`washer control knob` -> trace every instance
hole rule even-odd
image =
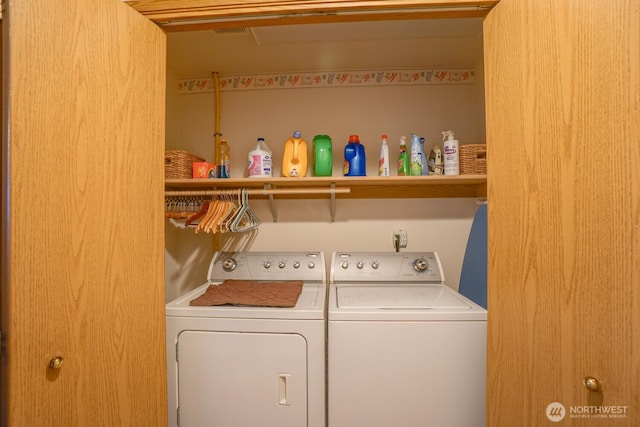
[[[296,270],[297,269],[300,267],[300,263],[297,261],[296,260],[293,264],[293,266]]]
[[[378,269],[379,267],[379,262],[375,261],[373,261],[372,264],[371,263],[373,269]]]
[[[341,267],[344,269],[347,269],[349,264],[347,263],[349,262],[344,261],[341,263]]]
[[[224,271],[229,272],[234,271],[237,266],[237,262],[232,258],[227,258],[223,261],[222,265]]]
[[[419,258],[414,261],[413,266],[414,270],[418,272],[423,272],[427,270],[428,268],[428,262],[423,258]]]
[[[356,266],[357,266],[358,269],[362,269],[364,267],[364,263],[361,261],[359,261]]]
[[[312,261],[311,260],[308,264],[308,268],[313,269],[315,267],[315,263]]]
[[[285,261],[280,261],[278,265],[278,267],[282,269],[285,268],[286,264]]]
[[[263,265],[265,269],[269,269],[270,268],[272,264],[271,265],[271,261],[265,261],[263,264]]]

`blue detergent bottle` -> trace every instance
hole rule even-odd
[[[366,176],[366,163],[365,150],[364,146],[360,143],[358,135],[350,135],[348,143],[345,147],[344,154],[345,159],[343,171],[345,176]]]

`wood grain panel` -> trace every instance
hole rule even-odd
[[[225,179],[171,179],[165,180],[165,188],[169,191],[181,191],[216,190],[229,189],[236,190],[240,188],[264,189],[266,184],[275,189],[284,189],[301,190],[302,194],[278,195],[275,198],[307,199],[312,198],[326,198],[331,197],[329,193],[318,195],[304,194],[304,188],[330,190],[332,183],[337,188],[350,190],[349,192],[336,194],[336,198],[441,198],[464,197],[486,197],[486,175],[460,175],[458,176],[414,176],[410,177],[396,176],[381,177],[377,176],[355,177],[336,176],[328,177],[311,177],[289,178],[285,177]],[[268,196],[251,195],[252,198],[268,198]]]
[[[640,6],[637,1],[613,0],[588,1],[502,0],[485,18],[485,66],[488,161],[489,237],[488,426],[552,425],[545,413],[548,404],[558,401],[565,406],[567,425],[637,425],[640,421],[640,333],[640,157]],[[624,407],[625,417],[596,422],[593,418],[571,418],[571,407]],[[586,374],[600,379],[602,392],[589,392],[581,383]]]
[[[366,20],[479,17],[484,16],[491,7],[496,4],[498,0],[448,0],[444,1],[424,0],[382,0],[366,1],[344,0],[329,1],[323,0],[276,0],[272,1],[238,0],[134,0],[126,3],[156,23],[163,25],[171,21],[208,20],[214,21],[205,24],[201,22],[187,23],[175,26],[163,26],[166,31],[198,30],[229,27],[315,23],[322,22],[345,22]],[[453,10],[461,7],[465,9]]]
[[[3,372],[9,383],[9,406],[2,425],[21,426],[166,426],[163,249],[163,199],[164,107],[166,36],[154,25],[117,0],[59,2],[48,0],[36,2],[5,2],[8,18],[10,114],[8,132],[10,155],[9,213],[9,262],[8,297],[8,365]],[[64,365],[59,371],[46,368],[51,357],[64,356]]]

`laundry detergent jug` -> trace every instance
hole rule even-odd
[[[360,143],[358,135],[350,135],[348,143],[345,147],[344,153],[345,159],[343,171],[345,176],[366,176],[366,163],[365,150],[364,146]]]
[[[307,166],[307,143],[301,136],[300,131],[295,131],[293,134],[285,143],[282,166],[282,177],[302,177],[306,176]]]
[[[272,152],[263,138],[257,138],[257,144],[254,150],[250,151],[248,155],[248,159],[247,176],[259,178],[264,177],[272,177]]]
[[[332,176],[332,143],[331,138],[327,135],[316,135],[313,139],[313,172],[314,176]]]

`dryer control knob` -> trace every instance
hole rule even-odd
[[[270,268],[272,264],[271,265],[271,261],[265,261],[263,264],[264,268],[268,269]]]
[[[278,265],[279,268],[283,269],[286,265],[285,261],[280,261]]]
[[[423,272],[427,270],[428,268],[428,262],[423,258],[419,258],[414,261],[413,266],[414,270],[418,272]]]
[[[347,264],[349,263],[345,261],[341,263],[341,267],[344,269],[347,269],[349,264]]]
[[[372,264],[371,263],[373,269],[378,269],[379,267],[379,263],[377,261],[373,261]]]
[[[237,266],[237,262],[232,258],[227,258],[223,261],[222,265],[224,271],[229,272],[234,270]]]
[[[315,263],[312,261],[311,260],[308,264],[308,268],[313,269],[315,267]]]
[[[300,263],[297,261],[296,260],[293,264],[293,266],[296,270],[297,269],[300,267]]]
[[[356,266],[357,266],[358,269],[362,269],[364,267],[364,263],[361,261],[359,262],[358,262]]]

